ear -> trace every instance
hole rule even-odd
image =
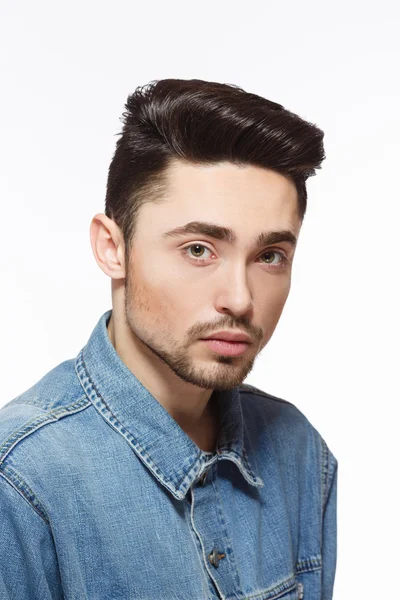
[[[113,279],[122,279],[126,277],[125,268],[125,260],[124,253],[125,247],[122,232],[115,222],[102,213],[94,215],[90,225],[90,239],[93,253],[97,263],[104,273]]]

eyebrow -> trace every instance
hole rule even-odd
[[[237,241],[237,236],[233,229],[217,225],[209,222],[197,221],[193,221],[181,226],[177,227],[164,233],[163,238],[171,238],[185,236],[188,234],[203,234],[216,239],[235,245]],[[260,233],[255,240],[255,244],[257,248],[281,242],[288,242],[295,248],[298,239],[293,232],[289,230],[280,230],[278,231],[265,231]]]

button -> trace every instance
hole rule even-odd
[[[218,553],[216,549],[214,548],[213,550],[208,556],[209,559],[211,564],[216,568],[218,568],[220,560],[225,557],[225,554],[221,553]]]

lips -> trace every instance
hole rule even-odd
[[[250,344],[246,342],[236,342],[228,341],[220,339],[212,339],[202,339],[203,343],[207,345],[210,350],[221,355],[230,356],[238,356],[242,354],[247,351],[250,346]]]
[[[246,334],[242,333],[237,333],[225,332],[216,332],[205,338],[204,339],[220,340],[228,342],[244,342],[250,344],[252,341],[250,337]]]

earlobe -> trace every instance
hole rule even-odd
[[[125,278],[124,252],[123,249],[123,240],[118,226],[110,219],[106,215],[99,213],[93,217],[90,226],[90,239],[93,253],[97,263],[104,273],[113,279],[121,279]]]

